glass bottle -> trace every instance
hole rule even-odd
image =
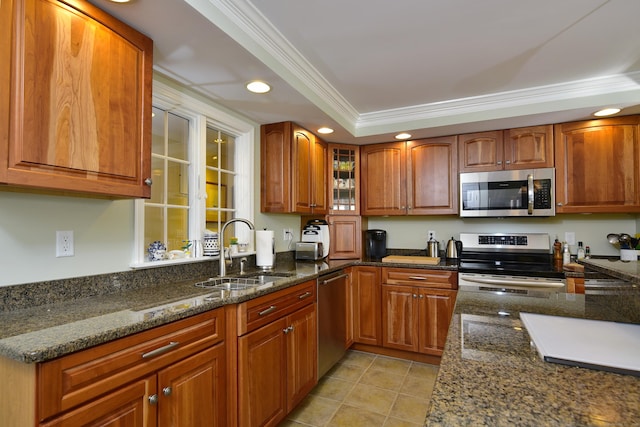
[[[577,259],[580,260],[584,259],[585,257],[585,250],[583,247],[583,243],[584,242],[580,241],[578,243],[577,255]]]
[[[563,260],[563,264],[568,264],[571,262],[570,255],[569,247],[568,243],[564,242]]]

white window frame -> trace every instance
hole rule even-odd
[[[161,109],[171,111],[189,120],[189,160],[191,165],[189,169],[189,240],[201,240],[205,231],[206,205],[206,172],[205,167],[206,145],[206,130],[208,126],[217,129],[234,138],[235,149],[234,168],[234,217],[240,217],[254,222],[254,187],[255,159],[254,150],[257,125],[233,115],[223,108],[170,86],[154,78],[153,83],[153,105]],[[131,268],[148,268],[180,263],[206,261],[219,258],[217,257],[184,258],[149,262],[144,245],[144,217],[145,199],[139,199],[135,201],[134,226],[134,244]]]

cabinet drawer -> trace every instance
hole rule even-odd
[[[238,337],[248,332],[254,330],[279,318],[289,314],[303,307],[316,301],[316,281],[312,280],[293,287],[289,288],[243,303],[238,306]]]
[[[442,270],[415,269],[403,268],[388,268],[382,267],[382,283],[389,284],[418,286],[427,288],[450,289],[457,289],[458,285],[457,278],[457,272]]]
[[[50,361],[39,364],[37,368],[38,416],[41,421],[55,414],[69,409],[202,350],[224,339],[224,309],[219,309],[168,324]]]

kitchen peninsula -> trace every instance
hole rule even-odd
[[[522,312],[640,324],[640,294],[636,289],[620,295],[585,295],[560,293],[548,299],[499,295],[487,292],[459,292],[455,309],[426,421],[426,426],[454,426],[463,425],[486,426],[622,426],[638,425],[640,418],[640,377],[566,366],[543,361],[536,350],[531,345],[529,336],[518,316]]]

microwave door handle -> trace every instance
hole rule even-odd
[[[528,174],[527,179],[527,187],[528,187],[527,191],[528,195],[528,213],[529,215],[533,215],[534,202],[534,191],[533,174]]]

